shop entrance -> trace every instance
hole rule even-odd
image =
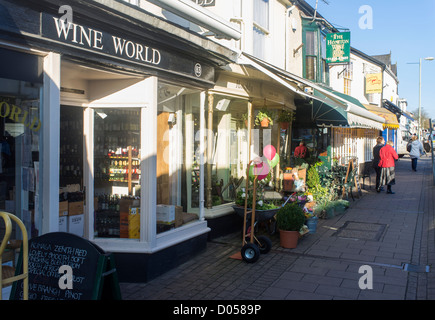
[[[103,70],[64,60],[61,67],[61,98],[62,104],[60,112],[60,174],[59,178],[60,194],[60,231],[65,231],[91,239],[98,238],[139,238],[140,197],[140,126],[142,109],[147,106],[147,87],[142,77]],[[127,222],[132,213],[136,215],[132,223]],[[127,228],[133,225],[137,226],[134,231]],[[62,220],[66,220],[64,228]],[[65,219],[61,216],[65,213]]]

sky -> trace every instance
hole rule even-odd
[[[435,57],[435,4],[435,0],[326,0],[329,4],[318,0],[318,12],[335,27],[349,29],[351,33],[351,46],[369,55],[377,55],[391,53],[392,64],[397,63],[399,84],[399,97],[408,100],[407,112],[418,110],[419,102],[419,60],[422,59],[421,67],[422,71],[421,102],[422,109],[435,121],[435,60],[431,61],[423,60],[427,57]],[[371,29],[367,19],[368,10],[358,11],[368,5],[373,13]],[[306,0],[315,9],[316,0]]]

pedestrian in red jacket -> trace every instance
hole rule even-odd
[[[301,141],[298,147],[295,148],[294,157],[298,158],[302,158],[302,159],[306,158],[308,151],[307,147],[305,145],[304,141]]]
[[[380,149],[379,154],[380,158],[379,165],[381,168],[380,184],[377,190],[379,193],[381,185],[387,185],[387,193],[390,194],[396,193],[392,191],[391,186],[395,184],[395,161],[399,158],[397,153],[392,146],[393,146],[393,141],[389,140],[385,146]]]

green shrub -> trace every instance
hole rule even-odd
[[[296,204],[288,204],[283,207],[277,212],[276,217],[277,226],[280,230],[289,231],[298,231],[303,227],[305,220],[305,216],[302,209]]]

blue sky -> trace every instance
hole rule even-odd
[[[369,55],[387,54],[391,51],[392,57],[392,62],[398,64],[399,92],[400,98],[408,99],[408,111],[418,110],[419,92],[419,65],[407,63],[419,62],[419,58],[435,57],[435,0],[327,0],[329,6],[320,0],[318,0],[318,12],[337,28],[341,27],[351,29],[351,46]],[[428,113],[431,118],[435,120],[435,61],[426,61],[422,60],[422,109]],[[360,7],[366,5],[371,6],[373,14],[373,29],[361,29],[358,24],[364,13],[359,13]],[[306,0],[314,8],[317,0]]]

